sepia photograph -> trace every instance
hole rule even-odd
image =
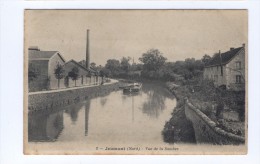
[[[45,154],[58,155],[82,155],[86,154],[97,155],[176,155],[193,155],[216,154],[225,155],[230,154],[243,155],[247,154],[248,134],[247,70],[248,48],[248,11],[240,9],[232,10],[184,10],[180,9],[134,10],[73,10],[25,9],[24,14],[24,69],[23,150],[25,155],[41,155]]]

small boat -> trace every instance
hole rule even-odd
[[[142,84],[140,83],[134,83],[128,86],[123,89],[123,93],[137,93],[141,90],[142,86]]]

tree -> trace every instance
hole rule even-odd
[[[114,59],[110,59],[108,60],[107,61],[107,62],[105,66],[106,68],[112,70],[116,70],[120,67],[120,63],[119,60]]]
[[[31,63],[29,64],[28,73],[28,79],[30,83],[32,81],[39,76],[39,70]]]
[[[160,67],[162,67],[167,59],[168,58],[166,58],[162,56],[163,54],[157,49],[152,49],[148,50],[145,54],[144,52],[142,55],[143,56],[138,59],[144,64],[143,66],[144,70],[149,71],[155,71],[159,70]]]
[[[69,77],[73,80],[74,80],[75,84],[76,87],[76,80],[78,79],[79,75],[79,71],[78,67],[73,67],[72,69],[68,74]]]
[[[115,59],[111,59],[107,60],[107,62],[105,66],[106,69],[110,70],[110,71],[112,75],[113,76],[117,76],[119,74],[120,70],[120,61]]]
[[[96,63],[92,62],[93,63],[90,63],[91,68],[94,68],[95,70],[96,66]]]
[[[205,66],[211,59],[211,56],[210,56],[206,54],[202,57],[201,61],[204,63]]]
[[[188,68],[188,71],[193,72],[195,68],[195,58],[186,58],[185,61],[185,66],[187,70]]]
[[[130,63],[128,62],[132,59],[129,57],[123,57],[121,60],[121,66],[122,70],[125,70],[123,71],[128,72],[130,67]]]
[[[58,88],[60,88],[60,79],[64,78],[65,74],[65,71],[62,65],[58,64],[57,64],[56,68],[54,70],[55,78],[58,79]]]
[[[104,76],[109,77],[111,73],[111,71],[110,70],[106,68],[102,68],[100,71],[100,75],[103,77]]]

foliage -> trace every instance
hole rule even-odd
[[[163,54],[157,49],[151,49],[149,50],[140,57],[139,59],[144,65],[143,64],[143,69],[146,71],[156,71],[160,69],[164,64],[167,59],[168,58],[163,57]]]
[[[73,67],[72,69],[68,74],[68,75],[71,79],[75,81],[75,87],[76,85],[76,81],[79,77],[79,71],[78,67]]]
[[[205,66],[211,59],[211,56],[210,56],[206,54],[202,57],[201,61],[204,63]]]
[[[193,79],[197,77],[202,77],[204,64],[201,60],[196,60],[193,58],[188,58],[184,60],[186,61],[167,62],[167,59],[163,55],[158,49],[150,49],[145,53],[138,59],[144,64],[139,64],[133,63],[132,65],[128,62],[132,59],[129,57],[122,57],[121,61],[114,59],[109,59],[105,65],[105,69],[102,69],[103,74],[106,74],[107,76],[125,78],[140,78],[140,74],[136,71],[142,72],[141,77],[146,79],[166,81],[178,81],[182,79],[188,80]]]
[[[194,79],[193,78],[201,75],[203,71],[203,62],[202,64],[201,60],[196,60],[193,58],[188,58],[184,60],[186,61],[177,61],[172,64],[172,68],[175,73],[183,76],[186,80],[190,79]]]
[[[60,79],[64,78],[65,76],[65,71],[62,65],[58,64],[57,64],[56,68],[54,70],[55,78],[58,79],[58,89],[60,86]]]
[[[114,70],[118,70],[120,67],[120,61],[115,59],[109,59],[106,64],[105,66],[107,69]]]
[[[121,69],[127,73],[129,71],[130,67],[130,63],[128,62],[132,59],[129,57],[125,58],[127,57],[123,57],[121,60],[120,66],[121,64]]]
[[[111,59],[107,60],[107,62],[105,66],[105,67],[108,71],[109,69],[111,73],[110,75],[114,77],[118,76],[120,72],[121,68],[120,70],[120,61],[115,59]]]
[[[103,76],[109,77],[111,75],[111,71],[108,69],[104,67],[102,69],[101,67],[100,74],[103,78]]]
[[[224,110],[224,108],[227,108],[231,110],[235,110],[239,113],[241,121],[245,120],[244,119],[245,113],[245,92],[243,91],[238,91],[240,92],[229,90],[224,89],[217,87],[215,87],[213,81],[211,80],[203,79],[198,78],[193,81],[189,80],[185,83],[185,87],[188,88],[197,88],[195,92],[188,95],[194,100],[200,101],[202,103],[209,102],[216,105],[216,118],[218,119],[222,119],[222,114]],[[209,109],[205,109],[208,111],[204,111],[208,114],[210,113]],[[190,89],[187,91],[190,92]],[[198,104],[200,103],[196,103],[194,104]]]
[[[91,68],[95,69],[96,67],[96,63],[92,62],[93,63],[90,63]]]

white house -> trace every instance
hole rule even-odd
[[[226,52],[222,53],[215,54],[209,62],[205,65],[204,70],[204,79],[209,79],[213,80],[215,85],[218,86],[223,86],[227,88],[228,89],[237,90],[235,91],[245,90],[245,45],[244,43],[242,47],[234,48],[230,48],[230,50]]]

